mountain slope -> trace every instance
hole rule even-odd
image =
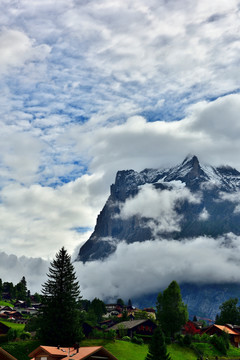
[[[209,165],[200,164],[197,156],[188,156],[180,165],[167,169],[145,169],[139,173],[133,170],[124,170],[117,173],[115,182],[111,187],[111,193],[104,207],[98,217],[94,232],[86,243],[81,247],[77,260],[82,262],[104,259],[114,252],[119,242],[124,241],[128,243],[139,242],[160,238],[180,240],[205,235],[215,237],[231,232],[240,236],[240,213],[235,201],[235,195],[240,189],[240,172],[230,167],[213,167]]]

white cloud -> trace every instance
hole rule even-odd
[[[119,216],[124,219],[137,215],[137,216],[154,219],[147,223],[153,230],[156,236],[158,232],[166,232],[181,231],[180,222],[183,217],[176,212],[177,208],[185,201],[192,203],[199,203],[201,197],[198,195],[192,194],[188,189],[181,186],[179,188],[168,190],[163,190],[159,191],[150,184],[142,186],[138,194],[134,197],[126,200],[126,202],[122,205],[120,214]]]
[[[229,201],[237,205],[235,207],[234,209],[234,213],[239,213],[240,211],[240,192],[238,191],[236,191],[232,193],[228,193],[222,192],[220,194],[220,199]]]
[[[209,237],[201,237],[180,241],[174,240],[170,241],[158,239],[141,243],[126,244],[121,242],[117,248],[116,252],[103,262],[95,261],[87,263],[74,262],[75,268],[81,288],[81,295],[85,298],[91,299],[97,297],[104,299],[108,298],[115,299],[120,297],[126,299],[157,292],[165,288],[174,279],[180,283],[184,282],[209,284],[213,283],[240,282],[239,263],[240,238],[231,233],[216,239]],[[46,280],[46,275],[50,263],[39,258],[18,257],[0,252],[0,269],[2,281],[11,281],[15,283],[25,276],[31,292],[41,291],[41,286]]]
[[[162,240],[148,241],[141,243],[136,243],[128,245],[124,243],[119,244],[116,252],[104,262],[75,263],[75,267],[78,274],[83,295],[87,298],[92,298],[96,296],[103,298],[110,297],[114,299],[121,297],[126,299],[159,291],[167,286],[174,279],[179,282],[206,283],[212,283],[237,282],[240,280],[238,271],[239,263],[239,259],[237,254],[240,246],[240,239],[232,234],[216,239],[208,237],[200,237],[184,241],[172,241]],[[227,247],[224,245],[226,241],[231,245]]]
[[[210,216],[210,215],[206,208],[205,207],[199,215],[199,220],[204,221],[208,220]]]
[[[18,255],[39,256],[46,258],[52,257],[55,253],[57,249],[64,245],[72,252],[75,247],[86,241],[90,235],[90,231],[94,226],[97,214],[96,210],[103,206],[104,200],[100,194],[94,194],[99,179],[95,176],[89,176],[85,175],[80,179],[56,188],[46,187],[39,185],[33,185],[27,187],[14,184],[6,186],[0,193],[1,200],[0,207],[0,223],[1,221],[0,235],[1,243],[0,248],[10,254],[14,248],[14,253]]]
[[[18,257],[12,254],[8,255],[4,252],[0,252],[0,266],[1,278],[3,282],[11,282],[15,285],[20,281],[23,276],[25,276],[27,282],[27,286],[31,291],[32,294],[36,292],[40,292],[41,286],[46,280],[46,276],[50,263],[46,261],[41,258],[31,258],[23,256],[18,258]]]
[[[11,66],[16,67],[23,66],[25,62],[30,60],[33,61],[39,60],[40,61],[44,60],[50,51],[50,46],[43,44],[36,47],[27,35],[21,31],[17,30],[4,28],[0,33],[0,47],[1,57],[0,62],[1,68],[0,72],[3,73]]]

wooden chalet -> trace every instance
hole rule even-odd
[[[130,338],[131,337],[136,333],[138,335],[152,335],[154,330],[157,326],[152,320],[148,319],[144,319],[140,320],[136,320],[124,321],[117,324],[116,324],[108,329],[106,330],[114,330],[118,333],[120,328],[121,329],[126,329],[127,334]]]
[[[23,315],[18,311],[6,311],[3,313],[7,315],[9,319],[15,319],[13,320],[17,319],[20,320],[18,319],[22,319]]]
[[[16,358],[0,347],[0,359],[3,360],[17,360]]]
[[[14,307],[17,308],[23,308],[27,307],[26,303],[27,302],[22,300],[18,300],[14,303]]]
[[[40,346],[28,355],[32,360],[92,360],[96,359],[101,360],[119,360],[105,349],[101,346],[83,347],[74,347],[70,348],[64,347]]]
[[[202,332],[202,334],[205,333],[209,335],[213,335],[215,334],[219,336],[224,332],[228,334],[231,344],[235,346],[236,347],[240,347],[240,332],[239,332],[232,327],[228,325],[219,325],[213,324]]]
[[[0,306],[0,310],[1,312],[4,311],[13,311],[13,307],[11,307],[7,305],[8,306]]]

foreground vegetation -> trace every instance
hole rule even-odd
[[[30,353],[41,344],[40,343],[38,340],[30,340],[28,341],[9,342],[5,344],[0,345],[2,346],[1,347],[18,360],[29,360],[28,354]]]
[[[130,342],[119,340],[112,341],[104,339],[86,339],[81,342],[81,346],[103,346],[115,356],[116,356],[118,360],[145,360],[148,351],[148,347],[146,344],[140,345],[134,344]],[[33,340],[29,341],[10,342],[2,345],[3,348],[19,360],[29,360],[28,354],[40,345],[39,340]],[[202,353],[204,359],[208,358],[210,360],[218,356],[219,359],[240,359],[240,350],[231,346],[230,347],[226,356],[225,357],[210,344],[206,343],[195,343],[194,347]],[[197,360],[198,356],[194,350],[190,348],[181,346],[175,343],[175,344],[168,345],[168,351],[171,356],[172,360]]]

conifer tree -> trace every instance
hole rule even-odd
[[[16,298],[19,300],[26,300],[27,296],[27,283],[25,277],[23,276],[20,282],[15,286]]]
[[[50,264],[48,279],[43,285],[42,289],[43,297],[43,302],[42,313],[40,319],[40,330],[39,335],[42,342],[46,345],[51,345],[72,346],[77,342],[81,340],[82,334],[79,317],[78,303],[80,299],[80,291],[79,286],[71,259],[66,250],[62,247],[56,255],[56,257]]]
[[[154,331],[151,341],[149,345],[149,350],[145,360],[171,360],[171,358],[169,354],[167,352],[167,347],[165,342],[165,338],[163,332],[160,327],[159,325]]]
[[[188,319],[188,315],[187,306],[183,303],[181,295],[180,287],[176,281],[172,281],[168,288],[163,291],[163,293],[159,293],[156,306],[157,308],[157,319],[159,323],[162,327],[162,329],[165,335],[173,337],[176,332],[180,331],[182,326],[186,323]]]

